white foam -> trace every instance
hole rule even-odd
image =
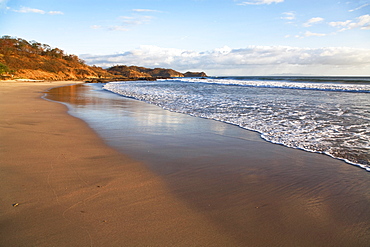
[[[346,84],[324,83],[316,83],[279,81],[267,80],[246,80],[224,79],[211,79],[189,78],[178,78],[174,79],[165,79],[168,80],[177,81],[181,82],[202,83],[216,84],[225,85],[233,85],[253,87],[278,88],[309,90],[335,91],[348,92],[357,92],[370,93],[370,85],[354,84]]]
[[[370,171],[370,158],[369,154],[370,134],[370,113],[369,109],[370,99],[366,93],[354,94],[316,91],[318,92],[285,90],[271,88],[266,91],[260,87],[221,87],[216,85],[223,85],[239,80],[228,80],[214,84],[210,78],[205,84],[203,79],[176,79],[157,82],[140,82],[110,83],[105,85],[104,89],[129,97],[157,105],[165,109],[198,117],[212,119],[236,125],[246,129],[260,132],[262,138],[270,142],[312,152],[324,153],[328,155],[358,166]],[[344,90],[341,84],[341,91],[349,92]]]

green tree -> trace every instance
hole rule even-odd
[[[1,63],[0,64],[0,75],[5,74],[3,73],[9,72],[9,68],[5,65]]]

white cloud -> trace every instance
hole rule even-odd
[[[159,12],[161,11],[149,9],[134,9],[131,11],[138,12]]]
[[[338,31],[329,33],[318,33],[307,31],[302,35],[298,35],[294,36],[297,38],[314,37],[322,37],[330,35],[334,35],[340,32],[353,29],[370,30],[370,15],[363,15],[361,16],[356,18],[356,20],[351,20],[332,22],[327,23],[328,25],[333,27],[338,28]],[[307,21],[304,25],[305,27],[309,27],[320,22],[324,21],[324,19],[320,17],[315,17]]]
[[[53,15],[63,15],[64,13],[60,11],[49,11],[48,14]]]
[[[346,26],[353,21],[349,20],[348,20],[346,21],[330,22],[329,23],[330,26],[337,27],[342,27]]]
[[[133,26],[148,24],[149,24],[154,17],[150,16],[143,16],[140,15],[136,16],[120,16],[118,19],[120,23],[117,25],[104,26],[98,25],[93,25],[89,27],[92,29],[103,29],[111,31],[130,31],[130,28]]]
[[[310,19],[305,23],[304,22],[303,26],[308,27],[313,26],[311,25],[319,23],[325,20],[324,19],[324,18],[319,17],[315,17]]]
[[[110,26],[109,25],[108,30],[113,31],[129,31],[129,29],[124,26],[120,26],[118,25],[116,26]]]
[[[370,3],[368,3],[363,5],[362,5],[354,9],[349,10],[349,12],[351,12],[359,10],[370,5]]]
[[[92,29],[100,29],[103,27],[100,25],[93,25],[89,27]]]
[[[15,12],[22,13],[30,13],[45,14],[46,12],[42,10],[33,8],[26,7],[22,7],[18,10],[14,10]]]
[[[274,3],[280,3],[285,1],[283,0],[251,0],[253,1],[243,2],[237,5],[258,5],[269,4],[267,5]]]
[[[13,10],[14,12],[23,13],[31,13],[42,14],[59,15],[64,14],[63,12],[59,11],[48,11],[48,12],[43,10],[34,8],[26,7],[22,6],[21,8],[17,10]]]
[[[367,74],[370,69],[370,50],[340,47],[319,48],[315,49],[283,46],[250,46],[240,49],[232,49],[227,46],[208,51],[202,52],[168,48],[163,48],[155,46],[140,46],[139,48],[119,54],[109,55],[80,55],[88,64],[108,67],[119,64],[126,65],[134,65],[150,67],[158,67],[171,68],[182,71],[193,70],[201,70],[215,75],[228,74],[248,74],[265,73],[263,74],[283,73],[292,72],[289,69],[295,68],[297,74],[299,69],[303,73],[309,73],[308,68],[314,71],[322,70],[325,73],[344,73],[346,70],[348,73]]]
[[[284,16],[280,18],[283,19],[288,20],[292,20],[296,19],[296,14],[293,12],[286,12],[282,13]]]
[[[306,31],[304,35],[306,37],[310,37],[314,36],[319,37],[327,36],[329,34],[319,33],[315,33],[308,31]]]
[[[342,29],[338,30],[341,32],[344,31],[358,28],[364,30],[369,30],[370,28],[370,15],[363,15],[359,17],[357,17],[355,21],[351,20],[334,22],[329,22],[329,25],[333,27],[337,27]]]
[[[370,29],[370,15],[364,15],[357,18],[358,22],[354,24],[354,27],[352,28],[360,27],[360,29],[366,30]]]
[[[310,37],[322,37],[335,34],[336,33],[328,33],[330,34],[324,33],[316,33],[308,31],[307,31],[302,34],[296,35],[293,37],[301,39],[303,38]]]
[[[232,52],[232,48],[228,47],[229,46],[225,46],[221,48],[218,48],[214,49],[215,54],[220,54],[224,55],[228,54]]]
[[[123,23],[130,25],[139,25],[151,23],[149,22],[154,18],[151,16],[122,16],[118,19],[121,19]]]

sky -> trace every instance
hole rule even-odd
[[[87,64],[101,66],[105,68],[116,65],[133,65],[149,67],[171,68],[181,72],[192,71],[204,71],[211,76],[241,75],[370,75],[370,0],[312,0],[308,1],[298,0],[0,0],[0,34],[35,41],[62,49],[68,54],[74,54],[85,60]]]

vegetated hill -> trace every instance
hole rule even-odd
[[[134,80],[139,79],[154,80],[158,78],[183,77],[206,77],[207,75],[203,72],[187,72],[183,74],[172,69],[157,68],[153,69],[135,66],[128,66],[122,65],[112,67],[106,70],[99,67],[86,65],[83,60],[79,59],[76,55],[71,55],[65,54],[63,50],[57,48],[53,48],[46,44],[42,44],[35,41],[29,41],[19,38],[15,38],[8,36],[4,36],[0,38],[0,79],[15,79],[19,78],[39,80],[87,80],[93,82],[104,82],[116,80]]]
[[[121,76],[129,78],[158,78],[181,77],[206,77],[207,75],[203,72],[187,72],[184,74],[179,72],[172,69],[157,68],[153,69],[135,66],[130,66],[120,65],[118,66],[114,66],[107,69],[107,71],[114,75],[119,76]]]
[[[3,36],[0,40],[0,74],[4,78],[21,78],[47,80],[80,80],[88,78],[96,78],[113,77],[110,73],[100,67],[90,66],[87,65],[75,55],[66,55],[63,50],[56,48],[52,48],[48,45],[39,43],[35,41],[31,41],[29,42],[20,38],[13,38],[9,36]]]

